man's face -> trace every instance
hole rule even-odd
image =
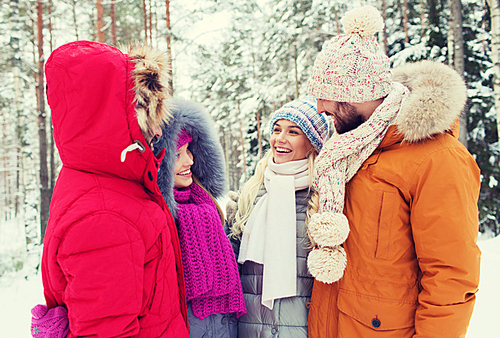
[[[350,104],[345,102],[340,102],[318,99],[317,104],[317,109],[319,113],[323,113],[334,118],[334,123],[337,133],[341,134],[355,129],[363,123],[365,122],[365,117],[361,114],[359,112],[357,108]]]
[[[143,134],[145,138],[147,143],[151,149],[152,151],[154,148],[154,144],[158,142],[159,139],[162,135],[162,129],[159,127],[154,127],[151,132],[149,134],[152,136],[147,135],[143,131]]]

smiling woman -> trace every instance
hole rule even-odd
[[[178,137],[176,157],[176,160],[174,168],[174,188],[184,188],[189,186],[193,182],[191,168],[193,164],[193,156],[192,152],[188,148],[189,144],[192,140],[192,136],[185,130],[182,130]]]
[[[237,265],[229,240],[223,230],[224,216],[216,200],[225,194],[225,169],[224,158],[210,114],[197,103],[176,99],[171,102],[173,118],[170,124],[166,125],[156,147],[159,153],[164,149],[165,155],[160,166],[158,177],[158,183],[165,199],[174,216],[179,234],[180,248],[182,256],[188,313],[190,338],[212,337],[223,338],[237,338],[237,318],[246,312]]]
[[[270,121],[271,149],[268,153],[258,164],[254,175],[243,187],[240,192],[236,211],[228,210],[228,221],[232,235],[233,247],[241,265],[240,271],[244,296],[247,307],[247,314],[240,317],[238,325],[238,338],[244,338],[277,335],[307,338],[308,318],[308,309],[306,305],[310,300],[312,289],[312,276],[307,272],[306,258],[309,251],[305,223],[307,205],[310,198],[310,186],[314,160],[321,149],[328,134],[328,126],[325,116],[317,112],[315,99],[309,97],[303,100],[291,101],[275,112]],[[264,266],[267,272],[264,277]]]
[[[270,143],[274,161],[276,164],[285,163],[290,161],[299,160],[307,158],[310,153],[314,148],[312,147],[311,143],[304,133],[296,123],[285,119],[281,119],[276,122],[273,128]]]

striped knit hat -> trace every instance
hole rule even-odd
[[[317,112],[316,103],[316,98],[309,96],[305,98],[292,101],[286,104],[275,112],[272,116],[270,122],[270,133],[272,136],[274,125],[277,121],[283,119],[296,123],[305,134],[310,141],[315,150],[319,153],[325,141],[329,131],[329,126],[324,115]]]
[[[375,33],[382,30],[384,26],[383,20],[378,10],[370,5],[347,11],[341,20],[346,34],[340,35],[330,40],[317,57],[314,64],[312,74],[308,81],[307,89],[308,93],[319,99],[341,102],[359,103],[376,100],[385,96],[392,90],[392,79],[389,58],[380,52]]]

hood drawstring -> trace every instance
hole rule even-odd
[[[124,162],[126,158],[127,153],[135,150],[138,149],[140,153],[144,153],[145,152],[145,148],[140,141],[136,140],[135,140],[132,144],[125,148],[121,153],[121,162]]]

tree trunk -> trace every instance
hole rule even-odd
[[[104,9],[102,4],[102,0],[97,0],[96,2],[97,18],[96,22],[97,36],[97,41],[103,43],[105,42],[105,35],[103,30],[104,24],[103,17],[104,13]]]
[[[426,9],[425,5],[425,1],[423,0],[421,0],[421,23],[421,36],[423,37],[425,33],[426,24],[425,19],[425,9]]]
[[[453,10],[453,1],[455,0],[450,0],[450,12],[449,29],[447,37],[448,59],[448,64],[451,66],[455,65],[454,64],[455,42],[455,30],[456,32],[455,25],[456,27],[455,16]]]
[[[117,45],[116,26],[116,20],[115,7],[115,3],[113,2],[112,1],[110,10],[111,22],[111,29],[112,39],[112,43],[115,47]]]
[[[21,28],[19,17],[19,4],[18,0],[11,0],[9,4],[10,9],[9,16],[9,20],[11,32],[10,40],[9,44],[11,48],[12,52],[11,64],[14,77],[14,105],[17,117],[16,140],[16,170],[14,208],[15,217],[21,216],[24,202],[24,189],[21,175],[23,167],[22,163],[23,143],[23,121],[21,104],[20,81],[20,77],[19,75],[22,62],[21,58],[19,33]],[[6,170],[5,175],[5,179],[8,175]]]
[[[341,33],[340,27],[340,23],[337,7],[334,7],[334,11],[336,24],[337,35],[340,35]]]
[[[224,153],[225,162],[227,179],[228,181],[230,191],[234,189],[233,188],[230,171],[230,160],[229,156],[230,152],[229,146],[230,142],[230,134],[226,133],[224,126],[221,125],[220,128],[222,137]]]
[[[263,155],[262,135],[261,130],[261,120],[260,111],[261,110],[257,109],[256,116],[257,127],[258,137],[258,158],[261,159]]]
[[[487,0],[482,0],[483,2],[483,10],[482,17],[485,18],[486,18],[489,8],[489,7],[487,4]],[[483,36],[482,39],[482,51],[484,56],[486,56],[486,52],[487,48],[486,47],[487,43],[486,41],[486,37]],[[481,25],[482,30],[485,31],[487,30],[486,25],[486,20],[483,19]]]
[[[383,37],[382,38],[383,51],[386,56],[388,53],[388,49],[387,32],[386,21],[387,15],[386,0],[382,0],[382,15],[384,23],[384,27],[382,33]]]
[[[14,79],[15,101],[15,106],[17,118],[16,139],[16,169],[17,167],[16,174],[15,194],[14,205],[14,211],[15,217],[21,216],[24,203],[24,189],[21,175],[23,170],[22,158],[23,150],[23,133],[22,131],[24,118],[22,116],[22,112],[20,100],[21,95],[20,92],[19,80],[19,76],[20,66],[13,66]],[[18,57],[17,60],[22,61]],[[13,63],[15,62],[13,59]]]
[[[298,86],[299,88],[298,79],[298,67],[297,60],[298,58],[297,47],[295,43],[293,44],[294,56],[294,68],[295,80],[295,99],[298,99],[299,95],[299,93]]]
[[[409,44],[408,27],[408,5],[407,0],[404,0],[403,11],[404,23],[405,41],[406,44]]]
[[[152,16],[153,9],[152,6],[152,0],[149,0],[149,31],[150,45],[153,46],[153,28],[152,21],[153,23]]]
[[[495,107],[497,116],[497,133],[499,141],[500,139],[500,0],[487,0],[488,5],[490,10],[491,20],[491,51],[492,49],[491,57],[494,69],[493,86]]]
[[[240,157],[242,153],[242,152],[238,150],[237,146],[235,150],[234,147],[232,152],[231,150],[232,158],[232,168],[231,175],[234,188],[233,190],[238,190],[241,184],[245,181],[246,181],[246,177],[242,177],[242,168],[238,168],[238,164],[240,161]],[[231,142],[231,146],[232,145],[239,142],[238,139],[240,138],[235,135],[233,137],[232,133],[230,137]]]
[[[73,0],[72,7],[73,22],[75,31],[75,34],[76,40],[79,40],[78,26],[76,10],[76,6],[77,0]]]
[[[40,156],[40,173],[41,195],[40,213],[41,231],[41,241],[43,242],[45,231],[47,224],[49,211],[50,197],[50,189],[48,186],[47,150],[46,122],[46,118],[44,96],[44,75],[43,68],[44,64],[43,45],[43,8],[42,1],[37,0],[37,23],[38,61],[38,81],[37,85],[38,109],[39,148]]]
[[[173,86],[173,72],[172,61],[171,38],[172,36],[171,31],[170,10],[169,11],[170,0],[166,0],[166,23],[167,33],[166,38],[167,46],[166,50],[167,54],[168,64],[167,68],[168,74],[168,91],[172,96],[174,91]]]
[[[451,19],[452,25],[450,25],[450,29],[453,33],[454,41],[451,45],[453,49],[453,62],[454,68],[463,78],[465,73],[464,64],[464,45],[462,25],[462,5],[461,0],[450,0],[450,6],[452,18]],[[460,123],[459,140],[467,149],[468,144],[467,139],[468,135],[467,128],[467,116],[465,110],[459,119]]]
[[[50,162],[50,189],[51,195],[55,186],[56,176],[55,143],[53,133],[52,120],[50,116],[50,122],[49,126],[50,130],[50,146],[49,150]],[[52,0],[49,0],[48,15],[49,13],[49,22],[48,26],[50,39],[49,44],[50,52],[54,51],[53,50],[53,43],[52,20]]]
[[[52,0],[49,0],[48,3],[48,16],[49,22],[48,20],[49,39],[49,46],[50,54],[53,50],[53,35],[52,16],[52,10],[53,4]]]
[[[240,104],[238,100],[238,116],[240,128],[240,136],[241,154],[241,158],[243,169],[243,170],[245,177],[245,182],[248,178],[247,175],[246,160],[246,156],[244,142],[244,138],[243,125],[241,117],[241,113]]]
[[[429,25],[432,27],[440,27],[439,16],[440,9],[438,8],[438,4],[436,3],[440,0],[427,0],[428,6],[428,12],[427,10]]]
[[[153,19],[154,27],[154,34],[156,39],[156,43],[158,46],[158,36],[159,38],[158,29],[158,8],[156,2],[154,2],[155,6]]]
[[[145,35],[144,40],[147,45],[148,37],[148,24],[147,13],[146,4],[146,0],[143,0],[142,3],[143,14],[144,32]]]

